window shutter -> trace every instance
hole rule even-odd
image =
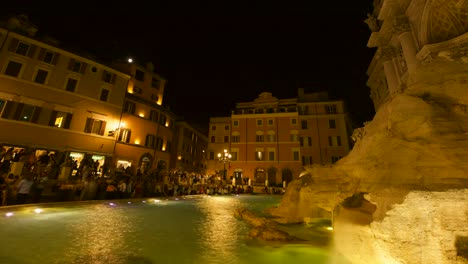
[[[32,58],[34,55],[36,51],[37,47],[38,46],[34,45],[31,44],[27,54],[27,56]]]
[[[104,135],[106,127],[106,121],[101,121],[101,126],[99,134],[102,135]]]
[[[56,65],[60,56],[60,54],[58,53],[54,53],[54,56],[52,62],[53,65]]]
[[[12,38],[10,42],[10,44],[8,50],[14,52],[15,52],[18,44],[19,40],[15,38]]]
[[[114,74],[113,73],[110,81],[111,84],[114,84],[115,83],[116,75]]]
[[[38,59],[39,61],[43,61],[45,56],[46,49],[42,48],[41,48],[38,55]]]
[[[14,120],[19,120],[21,113],[23,109],[24,105],[23,103],[18,103],[16,109],[15,113],[13,117]]]
[[[57,111],[52,111],[52,112],[49,122],[49,126],[54,126],[57,115]]]
[[[72,118],[73,115],[71,113],[67,113],[67,114],[64,126],[65,129],[69,129],[70,127],[71,122]]]
[[[69,62],[68,66],[68,70],[72,70],[75,62],[75,59],[70,59]]]
[[[92,118],[87,118],[84,131],[86,133],[91,133],[92,125],[94,121]]]
[[[126,141],[126,143],[129,143],[130,142],[131,132],[132,131],[128,130]]]
[[[11,101],[6,101],[6,104],[3,110],[2,115],[1,117],[4,118],[10,119],[12,114],[13,109],[15,104],[15,102]]]
[[[88,65],[87,63],[82,62],[81,69],[80,68],[80,73],[84,74]]]
[[[34,110],[33,115],[31,119],[32,124],[33,123],[37,123],[42,109],[41,107],[36,106]]]

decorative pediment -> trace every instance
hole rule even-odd
[[[268,92],[264,92],[260,94],[258,98],[253,101],[256,103],[262,103],[273,102],[277,102],[278,100],[277,98],[272,96],[272,93]]]

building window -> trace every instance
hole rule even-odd
[[[74,59],[70,59],[68,67],[69,70],[75,72],[80,73],[84,73],[86,69],[87,64],[76,60]]]
[[[30,122],[32,120],[36,107],[31,105],[23,105],[22,110],[20,115],[19,120],[20,121]]]
[[[78,80],[73,78],[68,78],[67,80],[66,87],[66,91],[73,92],[77,91],[76,90],[77,84],[78,84]]]
[[[50,64],[52,64],[54,57],[55,53],[50,51],[45,51],[44,53],[44,57],[42,59],[43,62]]]
[[[118,139],[119,142],[129,143],[130,142],[131,130],[127,129],[120,129]]]
[[[275,142],[275,135],[274,134],[270,134],[266,137],[268,138],[268,142]]]
[[[214,152],[212,151],[210,151],[209,156],[209,160],[214,160]]]
[[[255,159],[256,161],[260,161],[264,160],[264,156],[263,151],[256,151],[255,154]]]
[[[263,120],[259,119],[256,120],[256,125],[258,126],[262,126],[263,124]]]
[[[303,129],[307,129],[308,128],[308,124],[307,120],[301,120],[301,128]]]
[[[329,142],[329,146],[341,146],[341,140],[340,136],[329,136],[328,138]]]
[[[308,137],[308,146],[312,146],[312,137]]]
[[[141,88],[134,86],[133,88],[133,92],[136,94],[142,94],[142,90],[143,91]]]
[[[271,151],[268,152],[269,161],[274,161],[275,159],[275,152]]]
[[[155,136],[153,135],[148,134],[146,137],[145,145],[146,147],[150,147],[153,148],[154,146],[155,140]]]
[[[123,111],[127,113],[134,114],[135,110],[135,103],[128,101],[126,101],[124,105],[124,107]]]
[[[45,84],[49,72],[45,70],[39,69],[38,70],[34,79],[34,82],[41,84]]]
[[[91,133],[100,135],[104,135],[104,133],[106,125],[106,121],[94,119],[92,118],[87,118],[86,124],[85,127],[85,133]]]
[[[304,137],[301,137],[299,138],[300,144],[301,147],[304,146]]]
[[[256,135],[256,142],[264,142],[264,135]]]
[[[64,112],[57,111],[53,111],[51,117],[49,124],[51,126],[68,129],[69,128],[72,116],[72,114]]]
[[[30,48],[30,44],[20,41],[17,44],[15,51],[15,53],[25,56],[27,55]]]
[[[238,153],[236,152],[231,152],[231,161],[237,161],[238,159]]]
[[[272,119],[268,119],[268,125],[271,126],[274,124],[274,120]]]
[[[225,130],[229,130],[229,125],[225,125]]]
[[[102,101],[107,102],[109,98],[108,99],[110,91],[107,89],[103,89],[101,90],[100,99]]]
[[[6,103],[6,101],[1,99],[0,100],[0,117],[2,114],[3,110]]]
[[[151,110],[150,113],[150,115],[149,119],[154,122],[158,122],[159,116],[159,112],[155,111],[156,110]]]
[[[22,66],[22,64],[14,61],[9,61],[5,71],[4,74],[7,75],[15,77],[18,77],[20,73]]]
[[[216,139],[216,137],[215,136],[211,136],[211,143],[215,143]]]
[[[160,81],[156,78],[152,78],[152,82],[151,84],[152,88],[159,88],[160,84]]]
[[[163,114],[160,114],[159,124],[163,126],[167,125],[166,124],[167,117]]]
[[[228,143],[229,141],[229,136],[224,136],[224,143]]]
[[[113,84],[115,81],[115,74],[113,74],[105,70],[103,70],[102,81],[107,82],[105,83]]]
[[[327,114],[336,114],[337,112],[336,105],[334,104],[330,104],[332,105],[325,105],[325,110]]]
[[[299,161],[299,151],[295,150],[293,152],[293,160],[295,161]]]
[[[236,143],[240,141],[240,136],[238,135],[233,136],[231,138],[231,142]]]
[[[144,81],[144,72],[140,70],[137,69],[135,73],[135,79],[139,81]]]
[[[212,130],[216,130],[216,126],[212,126],[211,129]]]
[[[336,128],[336,121],[334,119],[330,119],[329,122],[329,128]]]
[[[233,126],[236,127],[240,126],[239,125],[239,121],[238,120],[234,120],[233,122]]]
[[[157,137],[156,142],[156,149],[158,150],[162,150],[163,146],[163,142],[164,142],[162,138],[161,137]]]
[[[291,121],[291,125],[296,125],[297,123],[297,119],[296,118],[292,118]]]

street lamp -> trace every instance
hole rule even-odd
[[[228,149],[224,149],[223,155],[222,153],[218,153],[218,157],[219,161],[222,161],[224,166],[223,175],[223,180],[226,180],[226,162],[228,162],[230,161],[232,156],[227,150]]]

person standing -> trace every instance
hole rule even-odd
[[[33,184],[34,183],[31,175],[29,174],[28,174],[20,181],[17,187],[17,203],[20,204],[25,204],[28,198],[29,198],[29,194],[31,190],[31,188]]]

